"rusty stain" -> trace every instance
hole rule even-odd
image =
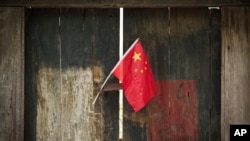
[[[94,80],[95,83],[99,83],[103,81],[104,77],[104,73],[102,67],[99,65],[94,65],[92,68],[93,72],[93,76]]]

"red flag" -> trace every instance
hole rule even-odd
[[[147,57],[139,40],[137,40],[130,48],[126,53],[122,59],[116,66],[114,69],[113,74],[119,79],[122,84],[123,89],[125,93],[125,96],[130,105],[132,106],[135,112],[139,111],[142,107],[143,108],[156,93],[156,86],[152,71]]]

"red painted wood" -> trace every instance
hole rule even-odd
[[[154,111],[154,113],[150,113],[152,117],[148,123],[147,130],[147,136],[148,141],[194,141],[198,140],[198,112],[197,89],[195,80],[164,80],[157,82],[158,89],[158,93],[151,103],[148,107],[149,111]]]

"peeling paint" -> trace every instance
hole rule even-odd
[[[103,81],[104,77],[104,72],[102,71],[102,67],[97,65],[92,67],[93,71],[93,75],[94,81],[95,83],[99,83]]]
[[[37,140],[44,140],[53,141],[57,140],[66,141],[70,140],[73,141],[83,141],[102,140],[103,120],[102,113],[96,113],[95,108],[92,104],[94,91],[93,76],[93,70],[90,68],[82,69],[84,68],[71,68],[60,71],[59,69],[43,68],[38,71],[37,79],[38,83],[37,87],[38,89],[38,105],[37,128]],[[96,119],[98,119],[98,125],[100,126],[96,126]]]

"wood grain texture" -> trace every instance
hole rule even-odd
[[[1,7],[0,10],[0,140],[23,141],[23,134],[24,128],[23,130],[24,122],[23,124],[24,116],[23,118],[24,106],[24,8],[5,8]]]
[[[91,36],[93,51],[93,64],[101,67],[104,73],[104,77],[105,79],[118,61],[119,59],[119,9],[94,9],[91,11],[94,16],[91,23],[92,31],[91,30],[92,36]],[[107,141],[114,140],[118,140],[118,134],[119,128],[118,126],[119,120],[118,116],[119,108],[118,104],[119,100],[119,96],[118,91],[110,91],[108,92],[104,92],[99,99],[104,103],[102,103],[104,123],[104,130],[102,131],[104,139],[102,140]],[[118,83],[118,80],[112,75],[108,82],[109,83]],[[99,85],[101,84],[103,83],[99,83]]]
[[[220,124],[221,120],[221,73],[221,12],[220,10],[212,9],[214,10],[210,10],[210,26],[209,24],[210,30],[209,38],[210,50],[210,54],[211,58],[210,63],[210,78],[211,80],[210,85],[210,89],[211,95],[210,100],[211,104],[210,105],[210,119],[211,117],[210,123],[211,127],[210,130],[211,140],[215,140],[218,139],[218,141],[221,137],[221,133],[220,135],[221,128]]]
[[[159,84],[158,95],[149,104],[145,109],[137,113],[133,113],[129,105],[125,102],[125,107],[124,140],[145,140],[146,137],[149,140],[202,140],[206,141],[213,140],[220,140],[220,132],[218,131],[220,124],[220,86],[215,84],[220,84],[220,63],[216,63],[220,58],[220,16],[219,11],[211,11],[205,8],[197,8],[193,9],[183,8],[171,8],[170,10],[165,8],[159,9],[129,9],[124,11],[125,16],[124,30],[127,31],[124,36],[125,42],[125,47],[128,47],[131,42],[139,36],[150,60],[154,75],[158,82],[167,81],[165,84]],[[185,113],[186,115],[181,116],[176,109],[185,109],[185,99],[178,101],[172,95],[178,92],[169,92],[173,87],[179,87],[181,80],[192,81],[196,82],[197,93],[190,94],[190,98],[193,103],[188,106],[193,111]],[[198,117],[192,119],[195,124],[198,120],[198,125],[190,126],[190,129],[198,130],[197,134],[191,134],[187,132],[180,134],[177,133],[183,128],[189,126],[185,117],[194,117]],[[181,124],[169,121],[170,117],[173,119],[179,119]],[[173,86],[168,90],[164,90],[169,86]],[[149,122],[156,124],[149,126]],[[170,79],[175,84],[170,84]],[[180,104],[175,104],[179,102],[183,102]],[[193,89],[191,86],[189,89]]]
[[[26,95],[27,99],[26,112],[27,110],[25,136],[27,141],[38,140],[91,140],[118,140],[118,118],[113,115],[118,115],[118,110],[114,110],[113,104],[117,104],[116,95],[100,96],[95,105],[92,105],[98,87],[103,80],[105,75],[110,71],[118,59],[117,52],[114,48],[118,45],[118,9],[32,9],[27,11],[27,41],[26,58],[27,62],[26,77],[27,91]],[[113,33],[108,35],[106,33]]]
[[[61,89],[62,91],[61,82],[60,59],[60,42],[59,21],[59,10],[47,10],[41,9],[36,11],[27,11],[26,36],[27,41],[26,44],[26,87],[26,104],[25,109],[28,113],[25,113],[25,140],[62,140],[61,132],[62,134],[61,121]]]
[[[31,138],[26,134],[29,140],[40,138],[55,140],[75,140],[79,139],[94,140],[118,140],[118,91],[105,91],[98,100],[96,106],[89,105],[95,94],[96,89],[118,61],[119,9],[31,9],[27,14],[27,58],[27,78],[27,97],[31,100],[26,111],[32,110],[27,115],[27,121],[32,127],[26,130],[32,133]],[[220,125],[220,86],[216,85],[220,83],[220,63],[216,62],[220,59],[220,11],[211,11],[206,8],[190,9],[186,8],[138,9],[131,8],[124,11],[124,45],[125,51],[136,38],[140,38],[149,58],[156,79],[161,82],[157,100],[153,100],[140,112],[134,113],[124,97],[124,140],[178,140],[190,140],[215,141],[220,139],[220,134],[216,128]],[[117,83],[117,79],[111,77],[108,83]],[[178,130],[185,133],[179,135]],[[88,132],[82,127],[88,127]]]
[[[246,7],[239,8],[235,7],[230,7],[226,8],[222,8],[222,77],[222,110],[221,128],[222,137],[222,141],[229,141],[229,124],[250,124],[250,113],[249,109],[250,105],[250,94],[249,96],[250,89],[249,85],[250,81],[250,62],[249,64],[250,56],[250,35],[249,37],[250,29],[250,23],[249,19],[250,13],[250,8]]]
[[[198,101],[196,105],[194,105],[197,109],[193,109],[193,112],[189,113],[186,113],[188,116],[197,115],[197,119],[193,120],[194,124],[190,129],[198,129],[197,135],[187,136],[188,131],[185,134],[171,137],[172,140],[198,140],[209,141],[213,136],[209,134],[211,129],[210,120],[210,107],[211,103],[210,98],[212,94],[210,92],[211,90],[209,86],[211,82],[210,75],[210,66],[211,68],[209,52],[210,48],[209,41],[209,29],[210,31],[209,23],[209,10],[204,8],[196,9],[185,9],[177,8],[171,10],[170,33],[170,46],[169,50],[170,54],[169,61],[170,59],[169,68],[170,79],[175,80],[181,79],[188,80],[194,80],[197,85],[196,85],[195,89],[197,89],[197,94],[195,97],[195,93],[189,98],[193,101]],[[170,101],[170,110],[178,108],[179,106]],[[185,125],[180,125],[177,123],[171,124],[170,122],[170,126],[177,127],[179,128]],[[198,125],[194,126],[197,121]],[[192,113],[196,111],[199,113]],[[175,130],[176,134],[179,132]],[[182,102],[185,102],[185,98]],[[178,118],[182,120],[182,117]]]

